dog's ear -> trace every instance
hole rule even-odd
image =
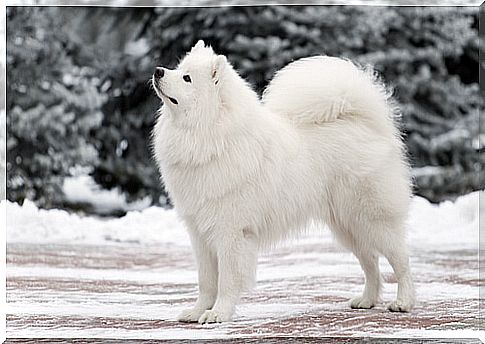
[[[218,55],[214,60],[213,64],[212,73],[212,78],[215,84],[217,84],[221,78],[223,74],[227,64],[227,60],[225,56],[221,55]]]
[[[198,41],[195,45],[191,50],[192,51],[194,51],[198,49],[206,47],[205,46],[205,44],[203,40],[198,40]]]

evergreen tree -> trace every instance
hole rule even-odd
[[[485,156],[478,154],[482,147],[478,139],[478,119],[484,108],[478,85],[478,11],[474,8],[456,8],[325,6],[266,6],[262,7],[228,7],[199,9],[157,8],[157,19],[151,24],[151,45],[160,64],[170,65],[200,38],[211,44],[218,52],[225,54],[240,72],[261,92],[276,70],[299,57],[323,54],[350,58],[364,65],[370,64],[378,71],[385,82],[393,87],[402,112],[401,126],[404,133],[414,174],[415,192],[433,201],[439,201],[485,187],[485,175],[478,173]]]
[[[134,198],[151,195],[155,203],[165,204],[167,196],[159,184],[158,173],[149,148],[150,136],[159,102],[148,83],[156,65],[174,67],[180,58],[199,39],[203,39],[219,53],[227,55],[230,62],[260,93],[276,71],[297,58],[323,54],[346,57],[363,64],[372,64],[385,82],[393,87],[402,112],[401,123],[415,177],[416,193],[436,202],[485,187],[485,175],[478,173],[484,160],[479,135],[479,113],[483,113],[484,104],[478,88],[478,10],[474,8],[443,7],[293,6],[257,6],[250,7],[176,8],[141,8],[133,9],[95,8],[10,8],[7,14],[7,64],[8,175],[9,199],[20,200],[26,197],[37,199],[44,207],[63,201],[59,186],[75,165],[90,166],[95,180],[106,188],[119,187]]]
[[[100,110],[106,99],[98,90],[99,79],[96,70],[76,63],[73,56],[83,48],[71,41],[66,28],[67,24],[59,14],[55,8],[12,8],[7,11],[8,28],[7,33],[7,138],[8,156],[7,169],[8,177],[7,186],[9,199],[19,201],[27,198],[35,200],[42,206],[49,207],[61,205],[63,201],[62,185],[64,177],[70,175],[75,166],[84,166],[92,168],[98,164],[97,142],[93,138],[92,133],[94,129],[99,128],[103,116]]]

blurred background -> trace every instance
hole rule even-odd
[[[371,64],[394,90],[402,112],[401,125],[413,170],[415,193],[435,203],[485,188],[485,175],[478,172],[485,159],[483,153],[483,100],[480,95],[479,80],[478,8],[464,7],[282,6],[255,6],[251,7],[170,8],[48,7],[7,7],[7,94],[6,105],[7,135],[7,199],[21,203],[27,198],[43,208],[65,208],[76,211],[104,215],[123,215],[127,210],[146,207],[153,204],[170,207],[170,199],[161,185],[150,147],[150,134],[160,102],[151,89],[148,81],[156,65],[174,67],[182,55],[200,38],[211,44],[218,53],[225,54],[235,67],[260,93],[276,71],[291,61],[306,56],[324,54],[350,58],[362,64]]]

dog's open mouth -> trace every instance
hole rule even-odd
[[[162,91],[161,87],[153,80],[153,85],[156,90],[157,92],[158,90],[159,95],[161,95],[165,98],[169,99],[170,102],[176,105],[178,104],[178,103],[177,99],[174,98],[169,96]]]
[[[174,98],[167,95],[161,90],[159,89],[160,94],[164,96],[164,97],[169,99],[170,101],[171,102],[176,105],[178,104],[178,101]]]
[[[174,104],[177,105],[178,103],[178,102],[175,98],[167,96],[168,95],[163,95],[166,97]]]

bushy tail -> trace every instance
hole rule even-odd
[[[341,118],[361,116],[370,119],[391,119],[396,111],[390,100],[390,94],[376,76],[373,70],[369,68],[359,68],[350,61],[334,57],[316,56],[317,57],[304,58],[291,63],[278,72],[263,93],[263,104],[274,112],[287,117],[298,124],[309,123],[320,124]]]

